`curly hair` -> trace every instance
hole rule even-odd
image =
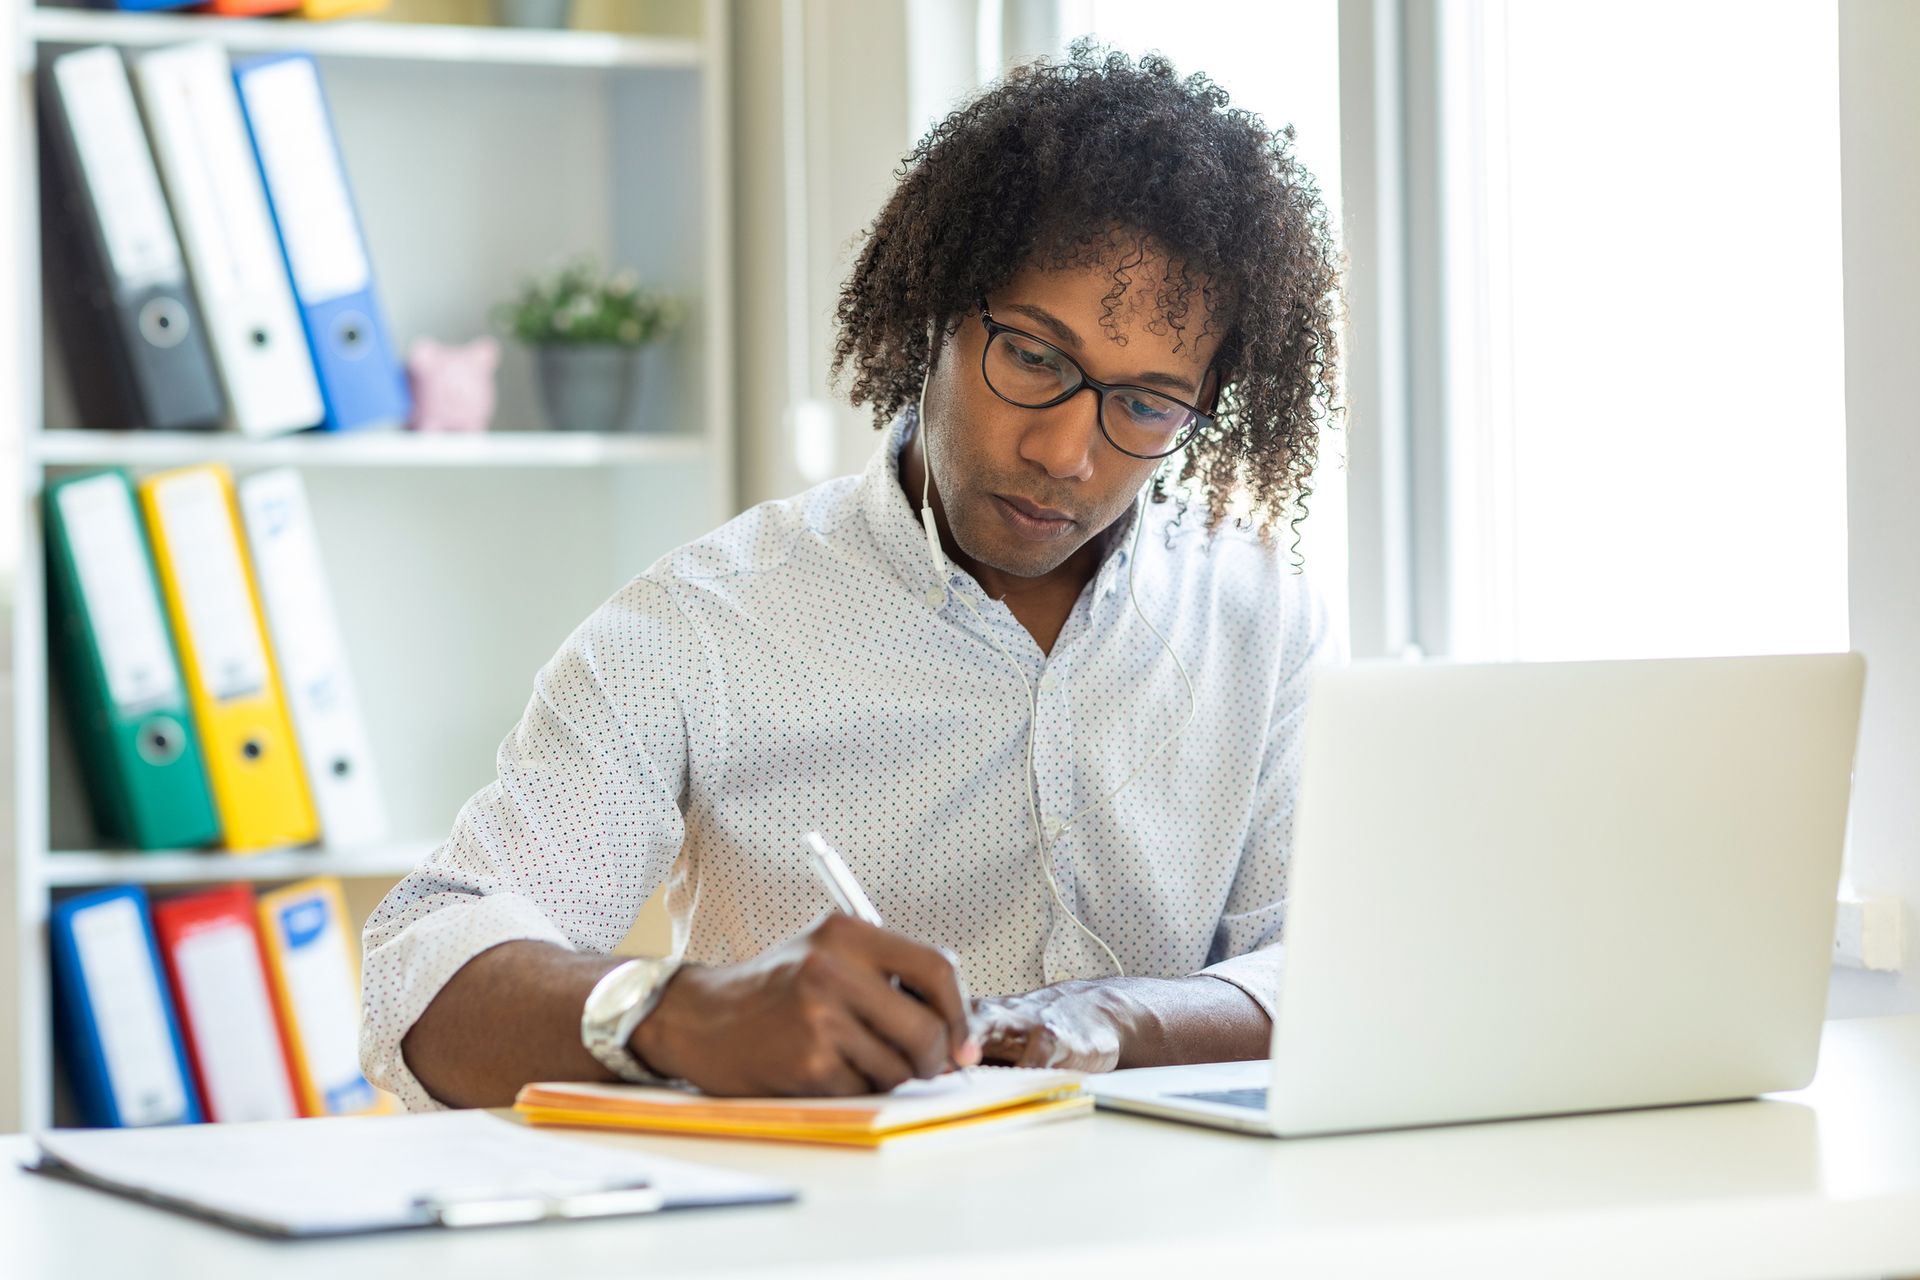
[[[1221,335],[1214,362],[1221,388],[1213,425],[1187,447],[1177,483],[1204,491],[1209,528],[1222,522],[1236,493],[1250,502],[1253,525],[1266,536],[1294,503],[1293,528],[1305,517],[1321,424],[1339,414],[1336,324],[1340,314],[1340,261],[1317,184],[1293,154],[1294,129],[1270,130],[1203,74],[1179,77],[1166,57],[1148,54],[1137,62],[1082,38],[1063,60],[1041,59],[1018,67],[936,125],[905,159],[891,197],[863,238],[854,268],[838,298],[832,377],[852,371],[851,402],[870,405],[880,426],[919,397],[937,333],[1028,264],[1051,268],[1096,262],[1113,270],[1103,323],[1110,331],[1146,242],[1162,248],[1172,266],[1156,290],[1153,329],[1183,343],[1197,298],[1204,319],[1198,336]]]

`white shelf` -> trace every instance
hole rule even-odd
[[[286,464],[301,468],[324,531],[330,584],[400,838],[363,848],[285,848],[256,854],[102,849],[83,823],[85,780],[53,695],[41,523],[16,507],[6,512],[21,542],[0,656],[0,827],[0,1130],[42,1128],[55,1117],[54,987],[45,935],[51,905],[77,890],[121,883],[184,887],[335,875],[353,884],[353,906],[430,855],[463,801],[491,775],[492,747],[523,711],[529,678],[569,628],[631,572],[735,514],[730,0],[683,0],[693,39],[356,20],[323,23],[35,7],[26,0],[0,0],[0,41],[14,58],[17,127],[0,128],[0,169],[8,191],[31,190],[36,163],[32,123],[37,56],[62,45],[148,47],[208,39],[235,53],[309,52],[322,60],[335,125],[395,338],[467,331],[531,269],[581,252],[627,267],[690,305],[690,327],[648,372],[641,424],[674,431],[591,434],[543,430],[537,369],[511,349],[497,378],[499,431],[470,435],[317,432],[257,440],[230,433],[76,429],[67,333],[41,330],[41,227],[33,201],[1,219],[0,254],[27,268],[0,305],[0,361],[19,390],[0,430],[0,477],[17,472],[14,499],[32,501],[53,474],[113,465],[139,472],[214,461],[244,472]],[[434,6],[481,12],[479,0]]]
[[[196,850],[150,851],[54,851],[43,860],[45,882],[51,887],[83,887],[126,883],[175,884],[292,880],[321,874],[349,878],[396,878],[412,870],[439,843],[429,839],[336,850],[321,848],[282,849],[243,854]]]
[[[602,434],[535,431],[503,431],[468,434],[421,434],[406,432],[308,433],[260,439],[213,431],[202,433],[71,429],[39,432],[29,438],[30,456],[43,466],[123,466],[162,467],[214,462],[248,466],[357,467],[434,467],[580,468],[698,460],[708,452],[706,438],[691,434]]]
[[[304,52],[323,57],[536,67],[637,68],[696,68],[702,63],[702,44],[696,40],[570,30],[551,31],[356,20],[313,22],[294,19],[219,18],[210,15],[126,13],[75,9],[32,8],[27,30],[41,44],[109,44],[137,48],[213,38],[231,52]]]

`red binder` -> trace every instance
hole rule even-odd
[[[269,985],[253,893],[242,884],[156,902],[151,909],[154,928],[183,1029],[189,1060],[210,1121],[296,1119],[301,1114],[285,1037]]]
[[[299,7],[300,0],[211,0],[198,6],[199,11],[226,16],[246,16],[272,14],[288,12]]]

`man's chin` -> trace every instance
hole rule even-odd
[[[1023,578],[1041,578],[1056,570],[1084,545],[1087,539],[1068,537],[1055,544],[1003,543],[971,538],[959,540],[961,549],[979,565],[1005,575]]]

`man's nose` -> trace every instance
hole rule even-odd
[[[1100,410],[1100,393],[1092,387],[1084,387],[1067,400],[1048,409],[1037,412],[1021,443],[1021,457],[1044,468],[1052,478],[1059,480],[1086,480],[1092,477],[1094,454],[1100,446],[1101,434],[1097,416]]]

